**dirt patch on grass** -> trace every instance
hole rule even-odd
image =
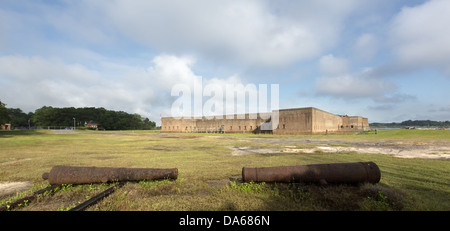
[[[231,155],[234,156],[239,156],[251,154],[266,154],[279,153],[281,150],[278,148],[261,148],[257,147],[239,146],[228,146],[226,147],[232,150]]]
[[[76,134],[79,133],[73,130],[65,129],[61,129],[63,130],[50,130],[49,133],[52,134]]]
[[[163,151],[171,150],[188,149],[212,149],[213,147],[195,146],[164,146],[156,145],[158,146],[146,147],[145,146],[144,150],[148,150]]]
[[[0,199],[3,198],[13,195],[18,192],[23,191],[30,189],[33,185],[31,182],[0,182]]]
[[[230,181],[230,179],[222,179],[220,180],[208,180],[205,182],[209,185],[208,186],[216,188],[221,188],[226,186],[229,185]]]
[[[31,160],[31,158],[26,158],[22,159],[15,159],[8,161],[0,163],[0,166],[5,165],[13,164],[18,162]]]
[[[233,146],[228,148],[232,149],[231,155],[236,155],[274,153],[350,153],[383,154],[392,155],[396,157],[405,158],[443,159],[450,159],[450,142],[422,141],[402,141],[358,142],[330,140],[320,140],[298,139],[294,138],[288,139],[268,139],[250,138],[247,141],[273,145],[285,145],[284,147],[278,148],[237,147]]]
[[[95,157],[95,159],[100,160],[105,160],[114,159],[117,157],[107,156],[98,156],[100,157]]]
[[[166,134],[162,135],[159,137],[164,138],[168,138],[183,139],[190,139],[201,138],[202,136],[185,135],[164,135]]]

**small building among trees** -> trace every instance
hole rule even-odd
[[[0,130],[11,130],[11,124],[7,123],[3,124],[0,125]]]
[[[85,122],[85,127],[89,127],[87,128],[92,129],[98,130],[98,124],[92,120],[88,121],[90,122]]]

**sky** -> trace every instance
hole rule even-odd
[[[160,124],[160,116],[171,116],[171,107],[178,98],[171,93],[176,84],[190,85],[201,78],[203,86],[211,83],[223,86],[230,84],[268,84],[279,84],[279,108],[315,107],[336,114],[358,115],[369,118],[369,122],[400,122],[406,120],[450,120],[450,0],[420,0],[318,0],[314,1],[284,0],[213,1],[209,0],[172,1],[108,0],[47,1],[43,0],[1,0],[0,5],[0,100],[10,108],[20,108],[25,112],[31,112],[44,106],[63,107],[100,107],[140,114]]]

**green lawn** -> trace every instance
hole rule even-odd
[[[274,144],[248,142],[248,138],[261,137],[280,139],[311,139],[387,141],[396,140],[425,140],[450,141],[450,130],[414,130],[396,129],[394,130],[378,130],[377,136],[372,132],[365,134],[335,135],[282,136],[243,134],[163,134],[153,131],[85,131],[74,134],[54,134],[48,130],[32,131],[0,131],[0,182],[9,181],[30,181],[35,184],[34,188],[15,196],[4,198],[0,203],[4,204],[19,197],[46,186],[47,182],[41,178],[42,173],[49,171],[55,165],[143,168],[179,168],[179,177],[176,181],[129,182],[113,194],[88,210],[343,210],[450,210],[450,164],[448,160],[410,159],[398,158],[382,154],[335,153],[331,154],[321,153],[304,154],[299,153],[252,154],[233,157],[228,146],[246,146],[279,147]],[[228,179],[241,176],[242,167],[254,167],[346,162],[357,162],[359,161],[374,161],[380,168],[382,177],[379,184],[358,186],[340,185],[321,186],[317,185],[239,183]],[[51,195],[46,195],[18,210],[65,210],[78,204],[107,188],[111,184],[95,184],[93,185],[70,185]]]

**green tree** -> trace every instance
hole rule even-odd
[[[56,110],[50,106],[49,107],[45,106],[36,110],[35,109],[34,117],[33,115],[32,120],[36,125],[41,126],[50,126],[54,125],[55,121],[54,119],[56,115]]]
[[[9,123],[11,119],[9,115],[8,111],[6,107],[6,104],[5,104],[0,101],[0,124],[2,124]]]
[[[32,117],[34,123],[39,126],[73,126],[73,118],[76,118],[77,126],[83,126],[85,122],[88,122],[92,120],[96,122],[100,128],[103,128],[107,130],[117,130],[140,129],[150,129],[155,127],[156,123],[151,121],[147,118],[144,118],[138,114],[132,114],[122,111],[107,110],[103,108],[86,107],[84,108],[75,108],[71,107],[67,108],[56,108],[44,106],[44,107],[37,109]]]
[[[17,108],[7,108],[8,113],[10,116],[11,120],[11,125],[15,127],[16,128],[24,127],[28,127],[29,125],[28,121],[30,118],[30,116],[22,111],[21,109]]]
[[[156,125],[156,123],[152,121],[151,121],[147,118],[146,117],[143,121],[143,129],[147,130],[154,129],[155,129]]]

